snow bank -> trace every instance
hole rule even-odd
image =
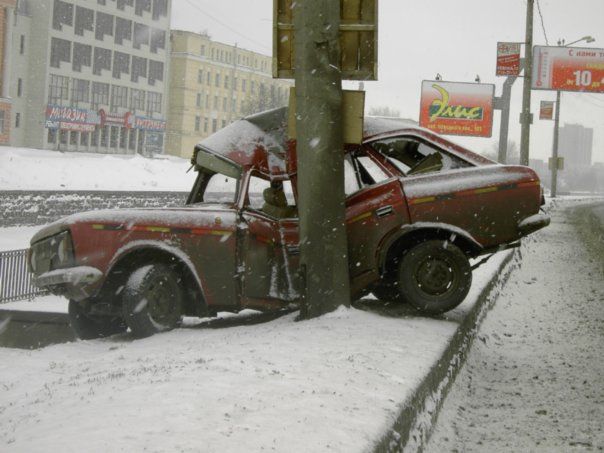
[[[193,184],[196,172],[185,173],[190,166],[189,160],[171,156],[164,155],[153,158],[146,158],[139,155],[113,155],[90,153],[63,152],[22,148],[0,147],[0,190],[90,190],[125,191],[189,191]]]
[[[182,329],[133,342],[128,336],[58,345],[35,351],[0,349],[0,361],[12,364],[0,376],[0,450],[31,451],[108,451],[112,450],[191,451],[364,451],[372,447],[390,426],[407,400],[440,356],[457,327],[508,252],[499,254],[477,272],[470,294],[464,303],[445,317],[434,319],[396,313],[380,315],[355,309],[341,309],[318,319],[295,323],[295,313],[265,324],[217,329]]]

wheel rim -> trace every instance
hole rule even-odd
[[[417,286],[424,292],[432,296],[440,296],[452,290],[457,284],[459,279],[453,262],[441,256],[435,256],[431,255],[422,260],[416,268],[415,277]]]
[[[178,289],[174,282],[165,275],[151,282],[144,293],[143,297],[147,302],[147,310],[152,320],[157,323],[166,326],[170,326],[174,321],[178,314],[177,303],[177,294]]]

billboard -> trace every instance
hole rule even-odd
[[[535,46],[533,56],[532,89],[545,90],[594,92],[599,93],[604,92],[604,49],[543,46]]]
[[[554,104],[556,104],[552,101],[541,101],[540,104],[540,112],[539,119],[544,120],[552,120],[553,118],[554,108]]]
[[[520,64],[521,60],[520,56],[521,52],[521,43],[507,42],[498,42],[497,47],[497,53],[496,76],[518,76],[520,73]]]
[[[493,109],[494,85],[490,84],[432,81],[423,81],[422,85],[420,109],[420,126],[424,127],[443,135],[457,135],[487,137],[492,136]]]

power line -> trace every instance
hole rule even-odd
[[[227,24],[223,22],[206,11],[201,9],[198,5],[194,3],[190,0],[186,0],[187,3],[194,8],[217,23],[222,26],[241,37],[257,45],[263,49],[272,53],[272,49],[270,49],[265,45],[241,33]]]
[[[549,47],[549,43],[546,31],[544,24],[544,21],[541,9],[539,0],[536,1],[541,24],[547,46],[548,45]]]

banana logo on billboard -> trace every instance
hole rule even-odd
[[[479,106],[470,107],[461,105],[449,105],[450,96],[447,90],[437,84],[433,84],[432,87],[438,91],[441,97],[440,99],[434,99],[431,104],[429,110],[430,118],[430,122],[432,122],[438,118],[451,119],[474,120],[483,120],[483,108]]]

